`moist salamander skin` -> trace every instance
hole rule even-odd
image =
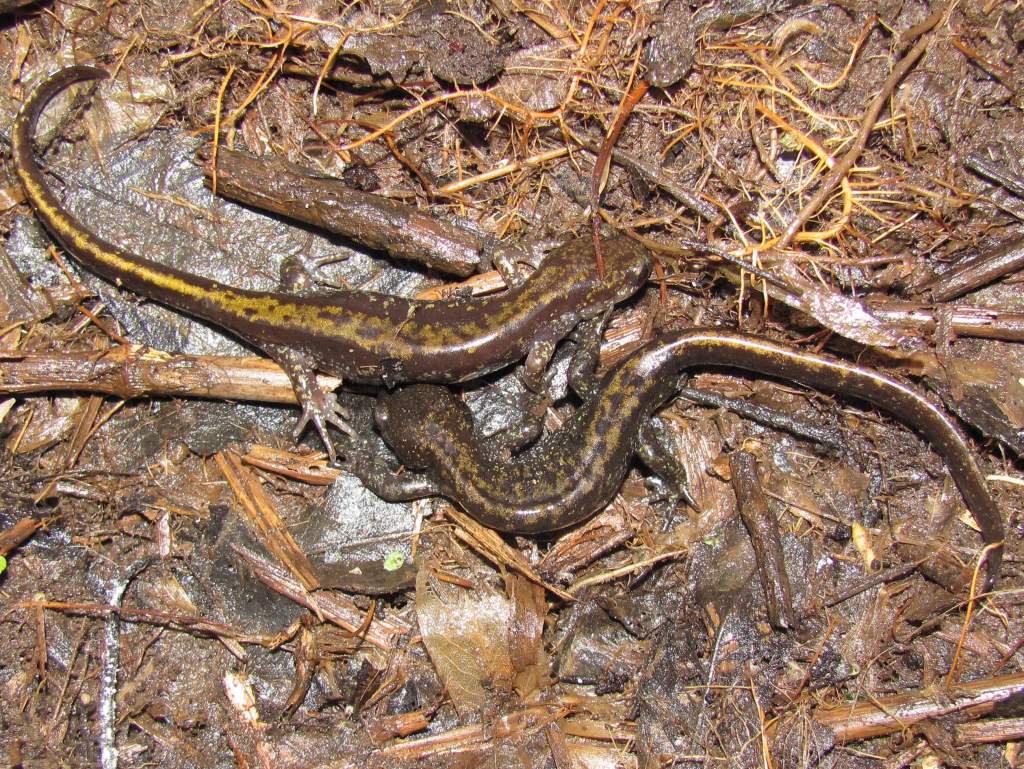
[[[410,385],[379,396],[375,414],[381,435],[406,467],[424,473],[405,473],[405,486],[382,474],[380,462],[372,472],[367,463],[354,469],[374,491],[381,489],[387,497],[407,499],[432,493],[446,496],[481,523],[504,532],[531,533],[559,529],[580,522],[608,504],[619,489],[637,450],[642,429],[651,415],[673,395],[678,374],[691,367],[723,366],[793,381],[831,393],[865,400],[918,430],[945,461],[987,544],[1003,540],[1003,520],[978,468],[970,445],[943,409],[911,387],[884,374],[831,357],[807,352],[753,336],[714,330],[689,330],[664,334],[628,355],[607,373],[595,394],[587,399],[563,427],[512,458],[503,461],[497,448],[477,436],[468,407],[449,389],[428,385]],[[989,575],[996,575],[1002,550],[997,548],[988,555]]]
[[[14,168],[38,217],[67,251],[86,268],[122,287],[220,326],[267,352],[288,372],[305,411],[303,424],[311,418],[331,448],[323,427],[327,421],[349,431],[335,399],[317,388],[314,370],[360,384],[393,386],[403,382],[463,382],[494,371],[527,357],[529,375],[538,380],[556,343],[583,321],[600,317],[615,304],[628,298],[646,283],[651,267],[650,253],[623,236],[604,243],[604,274],[598,276],[591,242],[583,237],[554,250],[527,280],[494,297],[423,301],[364,291],[341,290],[322,295],[244,290],[154,262],[102,239],[64,209],[50,189],[33,153],[32,139],[39,114],[52,98],[76,82],[106,78],[104,70],[78,65],[60,71],[39,86],[25,102],[11,129]]]

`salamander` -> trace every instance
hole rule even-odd
[[[510,459],[503,459],[498,449],[475,434],[472,415],[464,402],[448,389],[424,384],[407,386],[379,395],[374,410],[378,431],[408,471],[400,476],[390,472],[382,461],[364,451],[352,454],[348,466],[375,493],[392,502],[443,494],[484,525],[507,532],[532,533],[554,530],[577,524],[605,506],[612,500],[636,455],[657,472],[666,466],[643,433],[653,412],[674,394],[681,371],[696,366],[724,366],[794,381],[835,394],[863,399],[918,429],[943,459],[988,544],[1002,543],[1003,521],[965,437],[942,409],[914,389],[887,375],[827,356],[805,352],[758,337],[716,330],[688,330],[660,335],[616,364],[563,426]],[[997,546],[988,556],[989,575],[997,574],[1002,550]]]
[[[537,384],[557,342],[583,322],[600,318],[615,304],[633,295],[647,280],[651,267],[650,253],[625,238],[615,238],[604,244],[605,266],[603,277],[596,273],[592,247],[585,238],[571,242],[551,252],[528,279],[495,297],[421,301],[365,291],[341,290],[322,295],[245,290],[154,262],[100,238],[64,209],[49,187],[33,152],[32,140],[40,112],[53,97],[76,82],[106,78],[106,72],[95,67],[74,66],[59,71],[30,94],[14,121],[11,133],[13,165],[33,208],[50,233],[81,265],[115,284],[220,326],[267,353],[288,372],[303,410],[296,436],[312,421],[334,460],[334,448],[325,431],[328,422],[353,435],[346,412],[331,393],[317,385],[316,370],[359,384],[394,386],[402,382],[463,382],[508,366],[526,356],[527,378]]]

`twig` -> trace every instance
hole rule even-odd
[[[382,249],[397,257],[414,261],[450,274],[466,277],[477,271],[487,244],[487,236],[457,223],[440,221],[407,204],[382,196],[353,189],[341,181],[277,157],[257,158],[242,152],[216,147],[199,153],[207,183],[221,195],[338,233],[376,249]]]
[[[218,187],[217,168],[218,152],[220,144],[220,135],[222,123],[222,115],[223,101],[226,90],[235,72],[235,68],[232,64],[229,68],[222,81],[218,90],[213,131],[213,145],[211,161],[212,172],[211,177],[211,190],[215,196],[217,193]]]
[[[934,332],[941,324],[954,336],[998,339],[1006,341],[1024,341],[1024,313],[1003,312],[997,309],[963,305],[943,305],[933,308],[924,306],[919,303],[887,302],[883,304],[868,303],[868,308],[872,315],[887,324],[926,333]]]
[[[598,277],[604,277],[604,266],[600,230],[600,216],[599,211],[601,191],[607,179],[612,149],[622,131],[626,121],[638,102],[643,98],[650,86],[645,80],[639,80],[621,102],[617,116],[597,156],[594,169],[591,177],[590,196],[592,233],[595,251],[595,258]]]
[[[915,561],[877,573],[858,583],[836,596],[822,601],[816,606],[809,606],[802,615],[806,617],[823,609],[840,604],[878,585],[904,577],[911,573],[920,566],[920,562]]]
[[[6,556],[23,542],[29,538],[37,530],[45,525],[45,521],[28,517],[24,517],[17,521],[14,525],[7,529],[0,532],[0,556]]]
[[[263,544],[307,591],[317,590],[321,587],[314,569],[302,549],[294,539],[269,496],[250,470],[243,466],[241,458],[231,450],[214,455],[215,461],[241,507],[244,519],[258,534]]]
[[[658,553],[638,561],[632,561],[604,572],[592,575],[573,583],[568,589],[569,594],[577,595],[585,587],[612,581],[634,572],[643,570],[667,560],[671,560],[686,556],[691,551],[687,548],[670,550],[666,552]]]
[[[955,742],[959,744],[975,744],[979,743],[1016,742],[1024,738],[1024,718],[1006,718],[1002,719],[993,719],[972,723],[955,725],[953,730]]]
[[[515,571],[530,581],[566,601],[573,602],[577,598],[568,592],[544,580],[521,553],[507,544],[497,532],[482,525],[452,506],[445,506],[445,515],[457,524],[454,533],[456,537],[470,546],[473,550],[497,564]]]
[[[940,718],[970,710],[972,716],[980,716],[993,712],[999,703],[1024,695],[1024,673],[1011,676],[979,680],[961,684],[954,689],[930,688],[853,704],[818,708],[813,717],[819,723],[833,730],[838,742],[845,743],[898,732],[921,721]]]
[[[283,371],[270,360],[252,357],[174,355],[152,348],[137,345],[119,345],[101,352],[55,353],[30,353],[0,358],[0,393],[21,394],[60,391],[92,392],[130,399],[148,396],[193,397],[287,404],[297,403],[292,385]],[[334,379],[326,376],[320,380],[329,386]]]
[[[956,298],[1009,274],[1018,272],[1024,268],[1024,237],[1014,237],[962,261],[919,289],[929,294],[935,302],[944,302]]]
[[[795,626],[797,621],[789,579],[786,571],[778,520],[769,509],[757,470],[754,456],[748,451],[736,451],[729,458],[732,486],[737,498],[737,508],[748,532],[755,554],[755,559],[766,601],[766,609],[770,623],[776,628],[787,629]]]
[[[117,680],[120,655],[119,637],[120,625],[120,617],[116,610],[108,615],[105,625],[101,666],[101,674],[97,708],[99,725],[98,742],[100,748],[102,769],[117,769],[119,752],[115,740]],[[145,557],[130,565],[126,571],[110,584],[107,597],[108,604],[117,609],[130,582],[152,562],[152,558]]]
[[[1024,198],[1024,179],[1007,171],[1002,165],[993,162],[979,154],[975,153],[968,156],[964,161],[964,165],[973,172],[998,184],[1017,196]]]
[[[841,430],[832,426],[823,426],[778,410],[766,407],[745,399],[727,397],[711,390],[705,390],[681,385],[675,390],[678,396],[698,405],[731,411],[740,416],[818,443],[832,451],[840,451],[844,445],[844,438]]]
[[[787,247],[806,223],[821,207],[857,161],[865,147],[879,115],[892,93],[923,53],[931,40],[923,35],[936,26],[947,12],[945,7],[906,33],[905,41],[918,36],[922,37],[894,68],[866,112],[853,145],[842,158],[836,162],[818,190],[785,228],[776,247],[780,249]]]
[[[946,687],[952,687],[956,680],[961,651],[969,630],[977,602],[979,589],[979,576],[986,558],[990,552],[1001,547],[1003,542],[988,544],[981,552],[973,571],[970,587],[970,593],[960,635],[946,679]]]
[[[327,621],[361,637],[364,641],[385,651],[393,649],[397,637],[408,633],[411,628],[400,619],[395,617],[385,619],[375,618],[364,628],[365,615],[348,596],[333,590],[323,590],[312,593],[304,589],[300,583],[284,570],[265,560],[246,548],[234,544],[232,549],[252,571],[254,576],[267,587],[315,613]]]

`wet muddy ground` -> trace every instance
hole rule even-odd
[[[744,331],[880,369],[931,395],[965,430],[1007,527],[1001,579],[986,592],[985,563],[992,557],[940,457],[907,425],[860,402],[722,368],[695,369],[658,421],[685,470],[696,507],[656,500],[638,462],[610,506],[581,526],[542,536],[498,535],[442,500],[386,504],[326,460],[315,432],[291,439],[298,412],[282,371],[235,338],[90,276],[47,236],[7,163],[0,191],[0,501],[0,743],[9,766],[557,766],[997,767],[1022,765],[1021,463],[1024,429],[1024,185],[1021,57],[1024,11],[1017,3],[566,3],[84,2],[3,9],[0,123],[7,127],[30,89],[64,64],[97,63],[113,77],[54,102],[41,123],[36,144],[60,200],[91,231],[147,257],[244,288],[274,289],[286,258],[310,265],[319,288],[348,287],[414,296],[483,295],[504,286],[496,267],[524,271],[553,244],[591,236],[595,209],[604,234],[627,233],[658,256],[649,286],[615,312],[601,352],[607,366],[661,330],[704,326]],[[482,434],[517,425],[531,399],[514,368],[462,387]],[[578,403],[565,387],[569,348],[556,353],[547,429],[554,431]],[[342,389],[360,433],[373,443],[372,388]]]

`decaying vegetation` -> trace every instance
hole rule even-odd
[[[609,363],[659,329],[703,325],[742,329],[879,367],[931,391],[969,429],[1008,528],[1002,580],[987,594],[979,577],[986,553],[941,463],[909,429],[852,403],[719,370],[698,372],[662,418],[687,470],[700,511],[649,504],[637,472],[607,511],[572,531],[535,539],[496,535],[445,503],[385,506],[324,460],[315,441],[291,442],[293,394],[281,370],[207,328],[130,296],[78,270],[36,225],[12,176],[0,190],[7,246],[0,260],[0,553],[7,557],[0,583],[0,738],[8,765],[327,766],[1020,766],[1023,631],[1019,597],[1024,383],[1022,92],[1024,9],[1018,2],[939,3],[639,2],[349,3],[233,0],[40,2],[3,11],[3,122],[8,125],[29,88],[62,64],[97,62],[113,74],[94,94],[54,105],[38,146],[68,207],[106,238],[227,283],[269,288],[285,255],[319,262],[322,282],[425,294],[500,289],[491,261],[531,261],[548,243],[615,230],[631,234],[659,256],[653,285],[614,318],[603,352]],[[515,374],[467,392],[490,430],[515,422]],[[277,210],[277,219],[214,194]],[[368,394],[343,395],[365,416]],[[572,401],[548,413],[554,430]]]

